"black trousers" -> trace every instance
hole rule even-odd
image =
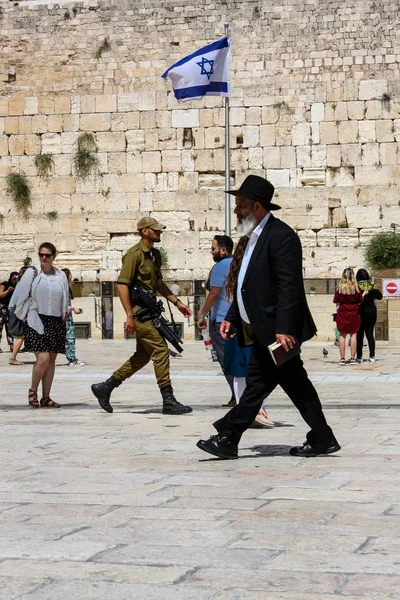
[[[363,345],[364,333],[365,333],[367,340],[369,348],[369,357],[375,357],[375,348],[374,329],[376,322],[376,312],[375,315],[367,316],[366,318],[362,318],[360,327],[357,333],[357,358],[362,358],[363,350]]]
[[[280,367],[276,367],[268,351],[255,339],[252,354],[248,367],[246,378],[246,388],[238,405],[233,408],[221,419],[215,422],[214,426],[218,432],[228,437],[233,443],[238,444],[243,433],[253,422],[262,404],[264,398],[272,392],[278,384],[282,387],[298,410],[310,429],[307,435],[307,442],[316,447],[326,449],[330,441],[333,437],[333,433],[326,421],[318,395],[305,370],[300,356],[295,357]]]

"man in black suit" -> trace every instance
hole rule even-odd
[[[270,211],[281,208],[271,202],[274,191],[273,185],[261,177],[249,175],[238,190],[228,192],[236,196],[235,213],[238,219],[238,232],[249,237],[238,275],[234,300],[221,326],[221,335],[227,339],[233,337],[235,326],[238,331],[238,340],[240,345],[253,342],[253,353],[249,363],[246,378],[246,387],[239,404],[213,425],[219,433],[208,440],[200,440],[196,445],[201,449],[220,458],[237,458],[238,444],[243,433],[255,419],[264,398],[280,385],[290,398],[310,428],[303,445],[290,450],[291,455],[307,457],[336,452],[340,447],[325,419],[317,392],[308,377],[299,354],[278,367],[274,364],[267,347],[274,342],[280,343],[286,351],[316,335],[316,328],[307,304],[302,275],[302,250],[300,241],[293,229],[272,215]]]

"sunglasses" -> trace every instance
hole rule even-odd
[[[42,253],[39,252],[38,254],[40,258],[52,258],[53,255],[52,254]]]

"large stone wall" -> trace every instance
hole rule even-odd
[[[1,55],[0,63],[0,271],[3,276],[28,256],[33,256],[40,240],[54,241],[60,252],[59,262],[87,280],[94,278],[99,270],[103,279],[115,278],[122,253],[135,239],[135,223],[148,213],[167,224],[162,244],[168,253],[171,279],[203,279],[210,266],[209,245],[215,232],[224,230],[224,111],[222,98],[211,98],[179,105],[173,97],[170,84],[159,77],[169,64],[223,34],[225,21],[230,23],[232,39],[231,156],[232,186],[238,185],[249,172],[267,176],[277,187],[277,202],[283,206],[280,216],[297,230],[304,246],[304,274],[308,277],[335,277],[345,265],[364,265],[364,248],[371,236],[399,221],[400,47],[398,4],[389,0],[315,0],[300,4],[297,0],[196,1],[184,0],[127,0],[44,3],[37,0],[16,2],[0,1]],[[72,162],[79,133],[92,132],[97,140],[100,174],[84,183],[76,178]],[[32,188],[32,207],[28,220],[19,215],[5,189],[5,177],[11,171],[24,171]],[[38,153],[52,153],[56,166],[49,183],[39,181],[33,160]],[[107,37],[110,49],[99,51]]]

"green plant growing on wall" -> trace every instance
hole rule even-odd
[[[94,56],[95,56],[96,59],[100,59],[103,53],[110,50],[111,48],[110,42],[108,37],[106,37],[100,45],[96,51]]]
[[[74,168],[78,179],[86,180],[91,174],[97,174],[99,163],[98,157],[96,155],[98,149],[93,133],[84,133],[79,136],[77,142],[77,148],[73,158]]]
[[[58,217],[58,212],[56,211],[50,211],[46,213],[46,216],[49,221],[54,222]]]
[[[31,206],[31,191],[25,173],[21,172],[22,173],[9,173],[6,177],[6,193],[10,195],[18,212],[26,214]]]
[[[34,162],[37,174],[39,178],[47,183],[49,181],[50,177],[54,169],[54,161],[53,156],[49,153],[42,153],[44,154],[39,154],[35,156]]]
[[[400,268],[400,234],[395,232],[389,233],[380,233],[376,235],[371,239],[366,248],[366,258],[369,265],[375,269]]]
[[[161,266],[167,268],[169,265],[169,261],[167,252],[164,248],[160,247],[157,249],[160,251],[161,257]]]

